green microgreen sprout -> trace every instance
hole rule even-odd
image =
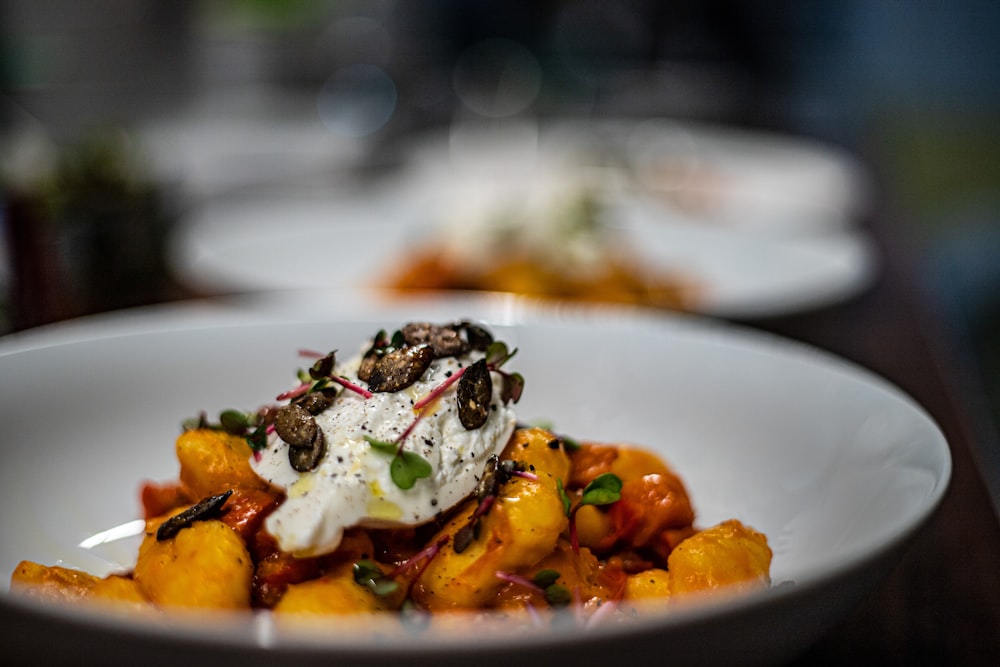
[[[612,473],[604,473],[594,478],[584,489],[580,505],[594,505],[599,506],[608,505],[620,500],[620,493],[622,486],[622,481],[618,476]]]
[[[581,447],[578,441],[572,438],[565,436],[559,436],[559,438],[563,444],[564,448],[566,452],[571,452],[578,451]]]
[[[355,582],[370,589],[375,596],[382,597],[386,597],[396,592],[399,588],[399,584],[394,579],[382,572],[381,568],[373,561],[365,559],[354,563],[353,568],[353,577]]]
[[[390,338],[385,329],[380,329],[372,340],[372,344],[363,356],[368,356],[374,354],[378,356],[389,354],[405,346],[406,344],[405,339],[401,330],[395,330]]]
[[[495,573],[496,577],[504,581],[526,588],[542,595],[550,606],[557,607],[565,606],[571,603],[573,598],[569,590],[564,586],[557,583],[561,575],[556,569],[541,569],[531,579],[514,573],[499,571]]]
[[[558,478],[557,483],[558,491],[563,504],[565,514],[569,519],[570,538],[572,547],[575,553],[579,553],[579,541],[575,521],[577,512],[585,505],[604,506],[612,504],[621,498],[622,481],[618,476],[612,473],[604,473],[597,476],[584,488],[579,502],[574,506],[564,487],[562,480]]]
[[[497,370],[510,359],[516,355],[517,349],[509,351],[505,343],[501,341],[494,341],[487,347],[485,355],[487,364],[491,366],[493,370]]]
[[[230,409],[221,411],[219,418],[220,424],[223,431],[232,434],[241,434],[245,432],[256,425],[256,414]]]
[[[485,357],[489,369],[500,374],[503,381],[501,394],[503,401],[517,403],[522,395],[524,386],[524,377],[519,373],[511,373],[501,370],[501,367],[517,353],[517,348],[509,351],[504,341],[495,341],[488,346]]]
[[[412,488],[415,484],[417,479],[429,477],[433,472],[432,467],[426,459],[418,454],[403,449],[403,440],[409,429],[401,436],[394,441],[385,441],[366,435],[364,437],[371,447],[376,450],[393,456],[390,466],[390,475],[392,480],[400,489],[407,490]]]
[[[533,582],[544,591],[545,598],[548,603],[553,606],[567,606],[572,600],[572,596],[569,590],[564,586],[557,583],[561,575],[557,570],[551,569],[542,569],[533,576]]]
[[[432,467],[428,461],[418,454],[403,449],[405,438],[413,431],[426,412],[420,411],[414,421],[393,441],[384,441],[365,434],[364,438],[373,449],[394,456],[390,465],[390,475],[393,481],[400,489],[407,490],[413,487],[417,479],[429,477],[433,472]]]
[[[250,412],[228,409],[220,412],[219,421],[215,423],[210,422],[204,412],[200,413],[198,417],[187,419],[182,422],[182,429],[186,431],[200,429],[205,429],[221,431],[231,435],[243,437],[255,454],[265,448],[268,434],[272,426],[263,419],[264,411]]]
[[[355,563],[352,569],[355,582],[368,588],[378,597],[386,597],[399,591],[400,585],[396,578],[407,573],[412,573],[411,580],[416,579],[450,539],[446,536],[403,561],[399,565],[386,574],[377,563],[369,559],[365,558]]]

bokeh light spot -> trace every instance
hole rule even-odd
[[[317,94],[317,109],[321,122],[332,132],[343,136],[360,137],[371,135],[383,128],[393,116],[397,105],[397,90],[394,80],[385,70],[370,64],[358,64],[344,67],[338,70],[325,81]]]

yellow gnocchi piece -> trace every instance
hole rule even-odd
[[[330,573],[317,579],[290,585],[274,609],[277,614],[305,614],[328,615],[361,614],[374,612],[391,608],[389,602],[376,596],[370,589],[356,582],[350,569],[346,569],[338,572]]]
[[[97,581],[91,591],[91,597],[99,600],[111,602],[121,602],[137,604],[145,604],[149,602],[142,594],[135,580],[129,577],[113,575]]]
[[[478,537],[459,553],[454,550],[455,534],[468,524],[476,508],[476,501],[469,502],[439,533],[433,541],[446,537],[451,540],[432,561],[413,586],[412,595],[415,601],[432,610],[482,607],[490,601],[504,583],[495,575],[497,571],[517,571],[535,564],[553,551],[568,522],[556,482],[569,476],[570,461],[552,434],[542,429],[523,429],[518,431],[500,458],[521,462],[539,478],[532,480],[515,477],[506,483],[491,509],[483,518]]]
[[[250,464],[252,452],[245,438],[210,429],[196,429],[183,432],[176,441],[176,455],[180,465],[179,479],[193,498],[201,498],[220,493],[232,488],[255,489],[268,489],[267,483],[255,474]]]
[[[71,601],[87,597],[100,579],[96,576],[80,571],[58,566],[47,566],[25,560],[18,564],[11,577],[11,591],[50,601]]]
[[[180,531],[171,539],[158,541],[155,534],[160,521],[152,520],[147,523],[147,534],[140,547],[134,573],[134,579],[141,593],[152,602],[162,606],[228,609],[244,609],[250,606],[252,576],[254,567],[246,547],[239,537],[230,527],[217,520],[197,521]]]
[[[764,535],[734,519],[729,520],[699,532],[681,542],[670,554],[667,561],[670,574],[670,594],[673,596],[725,588],[729,591],[741,591],[750,590],[770,583],[769,571],[772,554]]]
[[[670,571],[658,568],[652,568],[645,571],[627,576],[624,599],[628,601],[655,599],[667,599],[670,594]]]
[[[83,599],[89,599],[108,602],[124,602],[143,605],[149,603],[139,590],[134,580],[127,576],[112,575],[102,578],[80,571],[59,566],[46,566],[29,561],[23,561],[16,567],[11,580],[11,590],[37,598],[52,601],[73,601]]]

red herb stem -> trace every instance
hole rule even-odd
[[[480,502],[473,514],[472,519],[473,521],[487,514],[494,503],[497,495],[491,494],[485,496]]]
[[[444,536],[436,542],[426,547],[409,558],[400,563],[396,568],[389,573],[389,578],[394,578],[411,570],[416,566],[420,567],[413,576],[414,579],[420,576],[430,562],[449,541],[449,536]]]
[[[365,398],[371,398],[373,393],[341,377],[331,375],[329,379],[345,388],[358,394]]]
[[[459,379],[468,367],[467,366],[460,369],[439,385],[431,390],[428,394],[416,402],[412,408],[416,411],[420,411],[439,397],[455,382]]]
[[[396,442],[399,446],[398,452],[402,450],[404,441],[412,432],[423,417],[425,413],[420,411],[415,418],[396,440]]]
[[[577,527],[575,518],[577,510],[582,506],[578,504],[571,512],[569,519],[569,526],[571,546],[575,554],[579,554],[580,551]]]
[[[494,573],[496,577],[506,582],[522,586],[536,592],[544,594],[544,590],[531,580],[521,575],[500,570],[498,570]]]
[[[280,394],[276,398],[276,400],[285,400],[299,397],[307,392],[312,384],[308,382],[304,382],[296,387]]]

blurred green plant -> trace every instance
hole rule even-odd
[[[52,166],[30,180],[7,188],[7,222],[13,261],[12,317],[15,327],[31,326],[61,318],[150,303],[161,299],[168,277],[163,248],[173,219],[163,187],[147,175],[142,157],[128,133],[118,128],[91,132],[75,144],[60,147]]]
[[[207,0],[203,4],[203,14],[206,19],[215,23],[223,23],[233,27],[279,33],[298,30],[329,14],[330,10],[338,4],[337,0]]]

